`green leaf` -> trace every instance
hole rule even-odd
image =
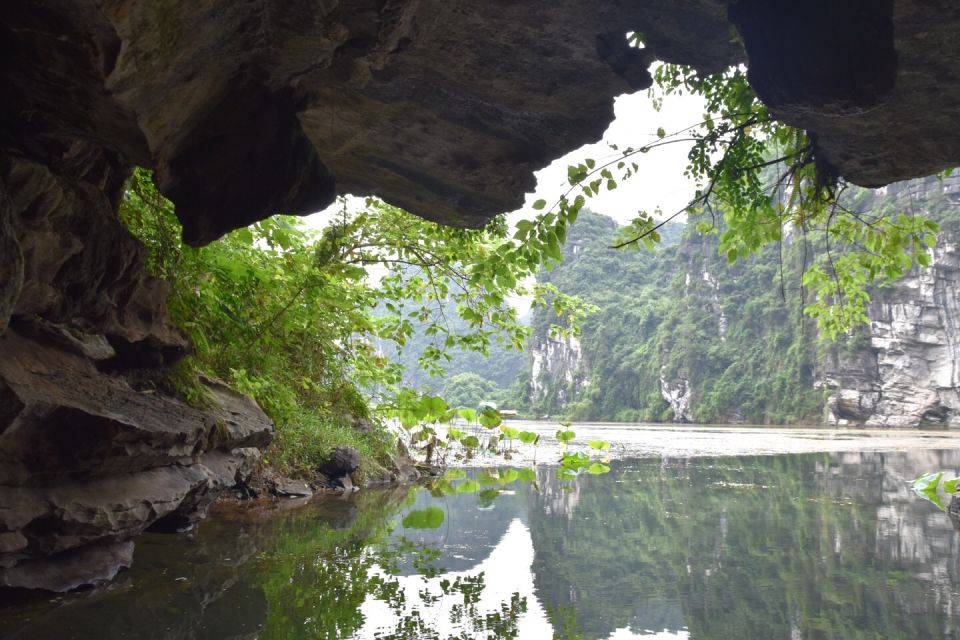
[[[421,410],[424,419],[431,420],[435,420],[442,416],[448,409],[447,403],[441,397],[435,396],[430,396],[424,395],[421,400]]]
[[[501,484],[508,484],[512,483],[516,481],[520,478],[520,473],[516,469],[508,468],[501,471],[500,476],[500,480]]]
[[[479,420],[480,425],[488,429],[492,429],[498,427],[502,422],[502,417],[498,410],[486,406],[480,413]]]
[[[533,203],[532,208],[536,210],[541,210],[545,208],[546,204],[546,200],[544,199],[538,199]]]
[[[521,431],[518,435],[521,442],[525,444],[536,444],[539,440],[539,435],[534,432],[526,431]]]
[[[459,493],[475,493],[482,487],[476,480],[469,479],[456,486],[456,491]]]
[[[960,488],[960,478],[952,478],[952,479],[944,481],[942,485],[944,492],[948,494],[956,494]]]
[[[504,424],[500,426],[500,429],[506,438],[511,439],[516,439],[520,436],[520,432],[517,428],[510,427]]]
[[[592,449],[599,450],[606,450],[610,449],[610,443],[606,441],[602,440],[590,440],[589,445]]]
[[[601,463],[592,463],[587,469],[587,473],[597,475],[608,473],[610,471],[610,467],[608,465]]]
[[[477,413],[474,409],[466,408],[458,408],[457,412],[463,419],[469,422],[476,422],[477,418]]]
[[[421,529],[432,529],[439,528],[443,523],[445,516],[443,509],[436,507],[430,507],[425,509],[412,511],[401,521],[404,528]]]
[[[571,480],[575,479],[578,475],[578,471],[570,468],[561,466],[557,468],[556,474],[559,480]]]
[[[498,497],[500,492],[499,489],[491,488],[490,489],[486,489],[480,492],[478,496],[481,500],[488,501],[493,501],[497,497]]]
[[[659,127],[657,130],[656,134],[659,139],[663,139],[666,135],[666,133],[663,127]]]
[[[519,480],[531,483],[535,483],[537,479],[535,469],[527,467],[529,468],[523,468],[518,471],[518,478]]]
[[[568,443],[575,438],[575,432],[571,430],[558,430],[555,435],[558,440],[563,443]]]
[[[480,447],[480,441],[475,435],[471,435],[464,438],[460,441],[462,445],[470,449],[475,449]]]

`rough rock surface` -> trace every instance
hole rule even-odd
[[[470,3],[433,0],[350,0],[316,3],[275,1],[150,4],[125,0],[95,3],[84,0],[33,2],[14,0],[2,9],[5,138],[32,157],[42,156],[65,137],[93,139],[135,163],[155,167],[162,191],[175,202],[189,241],[201,243],[277,211],[308,213],[322,208],[338,193],[374,193],[426,217],[475,227],[501,211],[515,208],[533,185],[532,172],[568,150],[598,138],[612,117],[612,96],[649,85],[646,69],[653,55],[715,71],[743,58],[738,45],[730,41],[725,4],[714,0],[634,3],[615,0],[600,7],[570,0],[541,5],[526,3]],[[633,29],[647,34],[647,50],[628,49],[624,33]]]
[[[827,401],[826,418],[832,424],[857,424],[894,427],[941,426],[960,427],[960,251],[960,240],[954,232],[940,234],[930,268],[910,275],[875,294],[869,310],[870,328],[853,349],[835,349],[823,366],[818,384],[835,391]],[[911,209],[921,211],[937,190],[952,200],[960,199],[960,181],[949,179],[941,183],[934,180],[920,181],[891,185],[887,190],[904,203],[912,203]]]
[[[960,98],[953,89],[960,78],[960,41],[956,38],[960,8],[944,0],[921,2],[914,0],[812,0],[801,3],[777,3],[766,0],[740,0],[730,5],[730,17],[740,32],[747,53],[750,82],[775,115],[792,125],[811,130],[820,160],[857,184],[876,188],[902,179],[927,175],[960,163],[956,150],[960,147],[960,131],[948,124],[956,120]]]
[[[693,391],[688,379],[682,375],[669,379],[665,375],[665,371],[661,368],[660,387],[661,397],[668,403],[673,414],[672,421],[684,423],[693,421],[692,409]]]
[[[112,545],[151,527],[180,528],[202,516],[220,491],[248,478],[263,448],[272,439],[272,424],[252,401],[209,381],[208,385],[215,408],[206,414],[171,398],[132,389],[122,376],[103,374],[76,346],[27,338],[11,327],[0,339],[0,501],[0,584],[62,590],[108,578],[125,562]]]
[[[329,478],[335,480],[351,474],[359,468],[361,460],[360,454],[354,447],[349,447],[341,446],[334,449],[331,453],[327,461],[319,467],[319,471]]]
[[[583,353],[579,339],[574,336],[560,336],[556,337],[537,335],[532,338],[530,343],[531,365],[529,400],[534,404],[545,398],[553,405],[563,407],[574,398],[576,394],[589,384],[585,375]]]
[[[276,211],[307,212],[320,208],[337,193],[375,193],[428,218],[475,226],[497,213],[514,208],[532,184],[531,172],[566,151],[599,136],[612,114],[611,97],[649,84],[646,67],[653,58],[684,63],[712,72],[745,58],[731,34],[727,3],[716,0],[608,2],[599,7],[569,0],[549,3],[469,3],[433,0],[345,1],[320,3],[259,1],[151,4],[120,0],[96,3],[86,0],[10,1],[2,10],[5,144],[41,162],[77,140],[93,140],[120,158],[157,168],[161,189],[175,201],[191,241],[200,243]],[[794,7],[752,0],[733,4],[729,18],[739,28],[751,65],[751,81],[780,117],[813,130],[824,160],[855,181],[874,186],[958,163],[955,81],[960,45],[953,36],[960,16],[952,4],[863,0],[841,4],[823,0]],[[632,29],[645,34],[644,51],[627,49],[623,35]]]

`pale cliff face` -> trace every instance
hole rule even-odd
[[[922,272],[916,272],[876,294],[868,312],[871,318],[867,343],[851,353],[833,353],[824,363],[818,384],[836,391],[828,400],[825,413],[827,422],[836,425],[857,424],[888,427],[916,427],[926,425],[960,426],[960,371],[960,242],[952,234],[942,233],[938,239],[931,266]],[[930,189],[944,189],[950,195],[957,186],[951,182],[931,184]]]
[[[573,336],[552,338],[550,337],[532,342],[530,348],[532,363],[530,390],[530,401],[536,402],[550,394],[555,395],[552,399],[558,408],[562,408],[573,399],[576,389],[587,386],[587,381],[581,369],[583,358],[582,348],[579,339]]]

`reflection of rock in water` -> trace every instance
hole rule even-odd
[[[955,494],[951,499],[947,509],[947,513],[955,529],[960,533],[960,500]]]
[[[336,500],[329,500],[324,509],[323,517],[327,524],[333,528],[339,530],[343,530],[348,529],[356,524],[359,514],[359,509],[357,505],[354,501],[347,499],[338,499]]]
[[[575,482],[564,482],[557,479],[555,467],[542,467],[537,470],[537,480],[540,491],[537,503],[546,515],[562,515],[569,519],[572,518],[580,499],[580,484]]]
[[[301,568],[317,565],[339,584],[350,581],[345,568],[327,559],[332,549],[363,548],[365,539],[388,519],[407,497],[407,489],[359,493],[346,500],[316,501],[291,512],[281,508],[252,510],[225,507],[190,534],[146,534],[139,538],[132,568],[108,586],[86,593],[75,593],[52,600],[37,599],[35,594],[15,607],[9,606],[0,593],[0,637],[27,640],[76,640],[126,638],[157,640],[236,640],[263,637],[275,611],[290,603],[289,595],[310,586],[294,583]]]
[[[146,534],[140,538],[136,551],[134,571],[121,575],[115,583],[86,595],[70,595],[64,605],[31,617],[30,622],[20,625],[15,637],[25,640],[111,638],[163,639],[256,638],[266,618],[267,603],[262,589],[251,581],[244,568],[257,551],[254,537],[231,527],[229,531],[217,531],[211,536],[170,536],[159,534]],[[171,558],[170,540],[177,540],[182,555]],[[144,572],[136,572],[137,564],[152,567]]]

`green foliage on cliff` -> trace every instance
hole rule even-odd
[[[678,420],[660,389],[685,384],[693,391],[690,419],[699,422],[742,421],[760,423],[816,421],[822,406],[822,394],[813,388],[812,369],[817,350],[816,331],[800,314],[801,297],[795,293],[781,298],[781,266],[786,286],[795,286],[799,277],[797,264],[788,259],[782,264],[774,248],[730,266],[718,253],[714,237],[699,235],[678,225],[663,228],[667,239],[654,252],[626,253],[610,250],[611,240],[619,230],[614,220],[585,211],[571,233],[564,264],[540,277],[600,308],[584,321],[580,337],[582,360],[571,384],[549,372],[542,374],[532,410],[539,415],[565,413],[576,419],[643,421]],[[540,311],[534,315],[532,347],[541,351],[549,341],[544,331],[551,317]]]
[[[829,236],[822,231],[792,232],[779,243],[731,263],[718,250],[718,234],[696,232],[711,220],[709,213],[691,217],[680,238],[679,225],[662,227],[663,241],[651,252],[625,253],[610,250],[614,237],[624,232],[612,220],[584,211],[571,231],[563,265],[539,277],[600,307],[583,324],[580,340],[581,361],[571,377],[541,368],[539,379],[530,381],[535,414],[566,414],[576,419],[640,420],[649,421],[684,419],[700,422],[796,423],[821,421],[826,391],[814,388],[814,374],[830,356],[859,353],[869,347],[865,328],[858,326],[828,341],[803,311],[805,303],[817,294],[809,288],[805,270],[815,255],[828,253]],[[884,191],[848,188],[839,204],[868,222],[903,213],[938,221],[944,238],[953,238],[960,227],[960,208],[953,202],[960,188],[954,179],[929,178],[892,185]],[[540,310],[533,317],[533,349],[546,353],[551,344],[544,331],[552,318]],[[685,386],[690,393],[689,415],[677,416],[662,395],[682,391]],[[871,298],[883,300],[892,289],[875,285],[863,290]],[[553,341],[554,356],[569,350],[561,342]],[[835,246],[829,250],[838,261],[847,256]],[[720,236],[725,232],[721,216],[716,228]]]
[[[814,139],[806,132],[786,125],[775,118],[750,88],[745,67],[732,67],[718,74],[702,75],[692,68],[663,63],[654,68],[654,86],[649,93],[657,109],[666,95],[686,93],[703,97],[706,109],[702,120],[673,133],[660,128],[652,139],[635,146],[611,145],[612,156],[568,166],[569,189],[542,215],[519,230],[538,242],[554,241],[566,234],[589,198],[617,188],[622,181],[642,179],[635,157],[678,142],[690,146],[685,174],[698,186],[694,197],[677,212],[639,211],[614,244],[618,248],[656,247],[665,224],[682,214],[703,215],[698,224],[698,232],[717,235],[716,250],[732,263],[761,255],[770,246],[782,247],[790,234],[812,240],[810,253],[801,270],[802,285],[811,292],[802,312],[815,319],[820,331],[834,338],[867,321],[868,290],[900,278],[916,266],[926,266],[930,261],[929,249],[939,228],[936,222],[903,209],[865,216],[845,204],[843,196],[851,186],[818,156]],[[643,41],[640,34],[631,34],[628,39],[634,46]],[[546,202],[539,200],[537,208],[546,208]]]

